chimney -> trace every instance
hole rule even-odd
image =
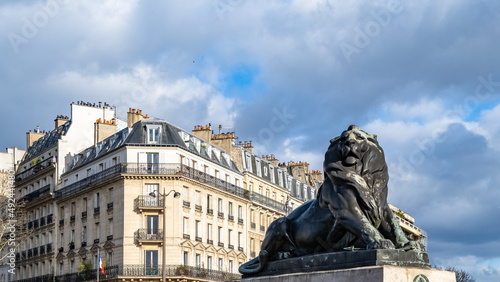
[[[228,153],[231,153],[233,145],[235,145],[235,133],[233,132],[229,132],[225,133],[221,133],[211,136],[211,140],[210,143],[223,149]],[[220,124],[219,127],[219,131],[220,131],[222,127]]]
[[[117,132],[117,126],[115,120],[103,120],[99,117],[94,124],[94,147],[98,143]]]
[[[198,125],[194,126],[194,128],[192,131],[193,135],[194,135],[204,140],[209,143],[211,143],[211,126],[210,124],[205,126]]]
[[[67,116],[59,115],[58,115],[54,121],[55,121],[55,129],[56,129],[60,126],[66,123],[67,121],[68,123],[69,118]]]
[[[45,134],[40,132],[39,126],[37,126],[37,127],[32,133],[30,129],[29,132],[26,133],[27,137],[27,149],[36,141],[45,135]]]
[[[146,116],[142,115],[142,111],[139,109],[138,108],[136,112],[136,109],[129,108],[129,112],[127,114],[127,127],[130,127],[135,123],[145,118],[148,118],[147,114]]]

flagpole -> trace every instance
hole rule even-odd
[[[99,282],[99,278],[100,264],[100,253],[98,248],[98,257],[97,266],[98,264],[97,269],[97,282]]]

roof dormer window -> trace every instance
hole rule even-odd
[[[160,129],[161,129],[160,125],[147,125],[147,143],[150,144],[156,144],[160,143]]]

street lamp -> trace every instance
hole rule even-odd
[[[179,198],[181,194],[178,192],[172,189],[166,195],[165,192],[165,187],[163,190],[163,194],[158,192],[159,196],[163,197],[163,237],[162,258],[162,282],[166,282],[166,230],[166,197],[172,192],[174,192],[174,198]],[[154,190],[153,192],[149,193],[149,196],[154,197],[156,197]]]

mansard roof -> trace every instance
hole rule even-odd
[[[66,134],[68,130],[71,125],[71,121],[66,122],[66,123],[51,131],[33,143],[28,149],[23,161],[30,160],[35,157],[39,155],[48,149],[56,145],[59,139]]]
[[[95,146],[91,146],[75,156],[73,163],[67,169],[68,172],[90,163],[124,146],[172,147],[178,147],[190,152],[235,172],[241,173],[232,159],[221,149],[207,143],[201,139],[163,120],[151,118],[149,119],[144,119],[133,124],[131,128],[126,128],[107,138],[100,142]],[[148,144],[148,127],[157,127],[161,128],[160,133],[159,141],[154,144]]]

